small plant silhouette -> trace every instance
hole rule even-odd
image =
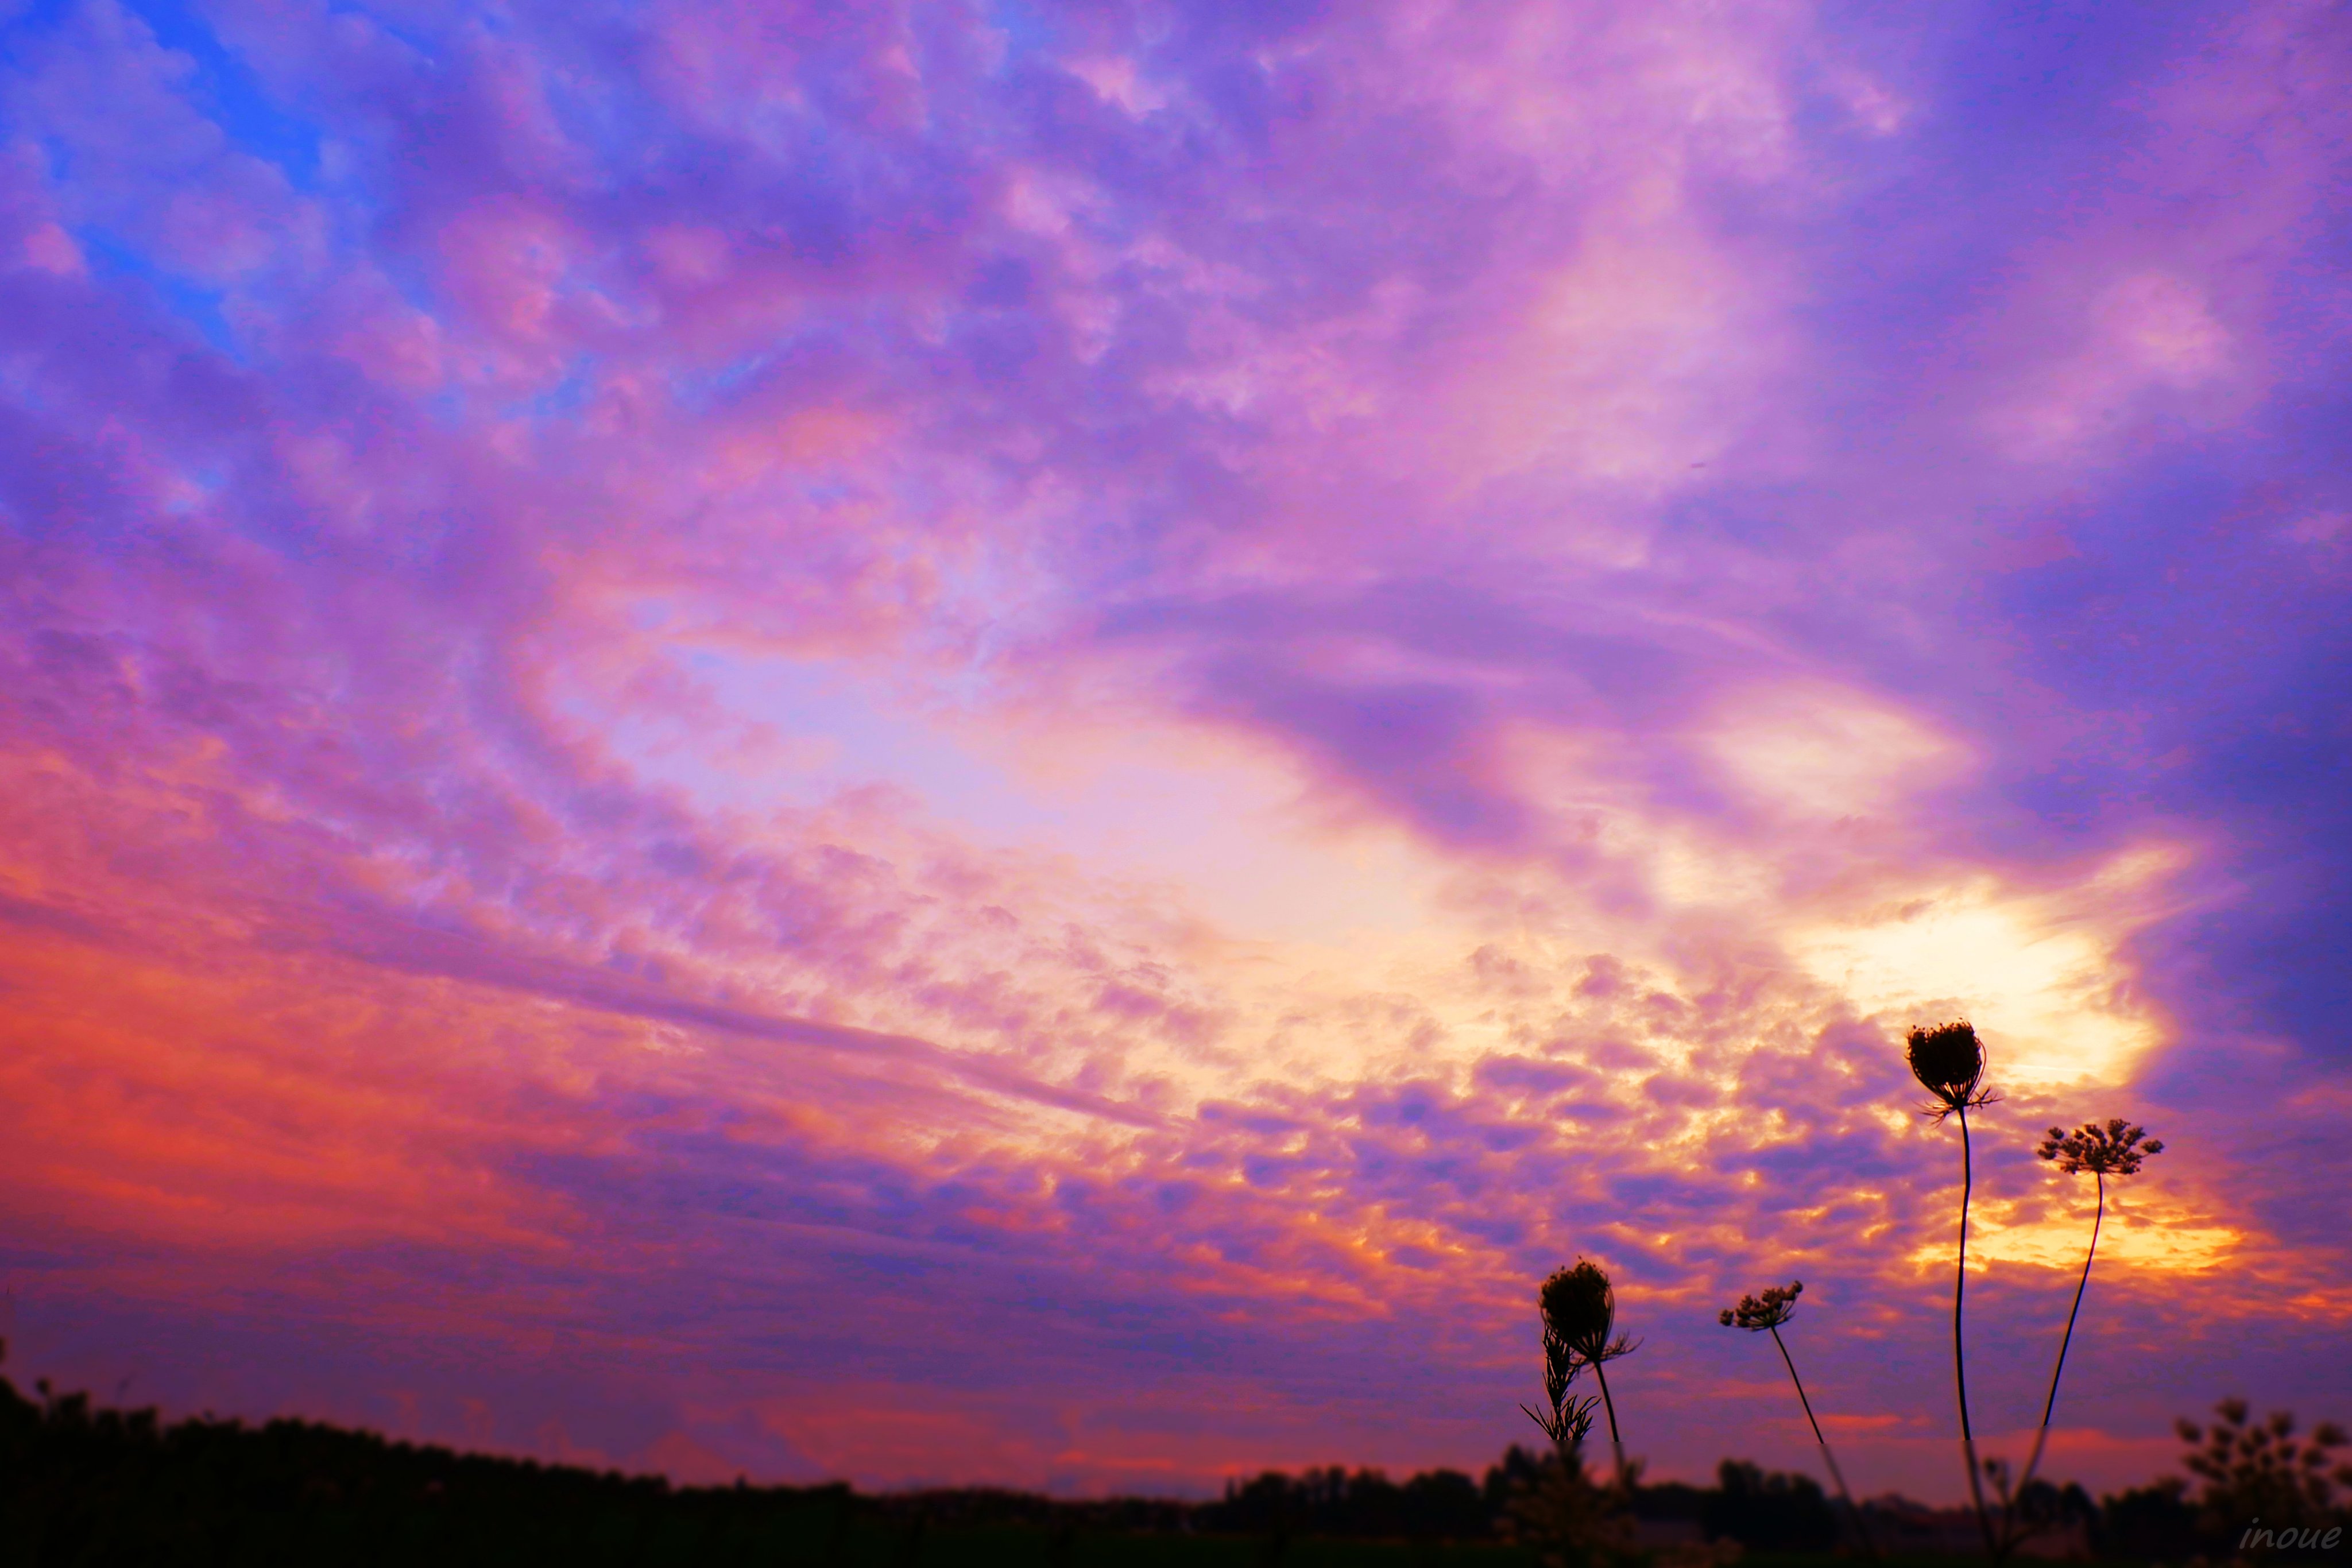
[[[1769,1333],[1783,1358],[1828,1469],[1852,1518],[1865,1553],[1877,1555],[1865,1524],[1810,1405],[1790,1354],[1778,1331],[1791,1319],[1796,1303],[1803,1289],[1801,1281],[1793,1281],[1786,1287],[1769,1287],[1759,1295],[1744,1295],[1737,1306],[1721,1311],[1718,1321],[1724,1326]]]
[[[1600,1402],[1597,1396],[1574,1396],[1569,1390],[1583,1366],[1574,1352],[1554,1331],[1549,1317],[1545,1316],[1542,1335],[1548,1413],[1539,1413],[1522,1404],[1521,1407],[1563,1454],[1580,1447],[1590,1432]]]
[[[1633,1353],[1638,1343],[1614,1333],[1613,1289],[1605,1271],[1597,1264],[1581,1259],[1572,1268],[1557,1270],[1545,1281],[1538,1297],[1547,1345],[1549,1385],[1551,1346],[1555,1341],[1564,1350],[1568,1381],[1584,1367],[1591,1367],[1600,1386],[1601,1406],[1609,1422],[1617,1482],[1621,1489],[1628,1484],[1628,1472],[1620,1431],[1605,1374],[1605,1364]],[[1589,1427],[1589,1406],[1583,1416]]]
[[[2014,1533],[2016,1500],[2032,1481],[2046,1444],[2066,1355],[2090,1277],[2101,1229],[2107,1180],[2137,1174],[2145,1157],[2163,1152],[2162,1141],[2147,1138],[2144,1127],[2113,1117],[2104,1124],[2091,1120],[2071,1132],[2053,1125],[2035,1151],[2043,1161],[2053,1162],[2063,1175],[2093,1174],[2097,1185],[2097,1199],[2089,1247],[2057,1354],[2036,1439],[2014,1492],[2003,1484],[2003,1547],[2014,1546],[2021,1537]]]
[[[2328,1522],[2338,1487],[2352,1487],[2352,1465],[2338,1461],[2337,1451],[2348,1443],[2345,1431],[2331,1423],[2321,1422],[2305,1440],[2295,1438],[2295,1418],[2286,1411],[2273,1412],[2264,1422],[2250,1424],[2247,1402],[2231,1397],[2215,1406],[2220,1419],[2206,1428],[2184,1418],[2176,1422],[2177,1434],[2192,1448],[2183,1462],[2204,1483],[2201,1497],[2206,1529],[2214,1532],[2264,1527],[2273,1531]]]
[[[1584,1470],[1582,1450],[1570,1447],[1546,1457],[1506,1504],[1503,1521],[1506,1535],[1535,1550],[1544,1568],[1593,1568],[1596,1564],[1631,1562],[1632,1527],[1620,1488],[1597,1485]]]
[[[1623,1335],[1613,1335],[1613,1292],[1603,1270],[1581,1259],[1574,1267],[1557,1270],[1544,1281],[1538,1296],[1545,1363],[1546,1413],[1520,1406],[1553,1442],[1554,1451],[1510,1507],[1512,1529],[1540,1552],[1545,1563],[1573,1568],[1622,1555],[1632,1541],[1625,1508],[1637,1470],[1624,1459],[1602,1366],[1635,1348]],[[1585,1469],[1583,1449],[1599,1410],[1608,1410],[1616,1462],[1616,1479],[1609,1488],[1597,1487]],[[1574,1381],[1589,1367],[1601,1388],[1599,1396],[1573,1394]]]
[[[1967,1240],[1973,1177],[1968,1113],[1998,1098],[1982,1084],[1987,1064],[1986,1051],[1972,1025],[1962,1019],[1937,1026],[1911,1028],[1907,1036],[1906,1059],[1915,1077],[1936,1099],[1924,1112],[1937,1123],[1958,1116],[1963,1149],[1963,1187],[1959,1216],[1953,1317],[1953,1347],[1960,1432],[1971,1497],[1988,1554],[1997,1560],[2002,1555],[1984,1499],[1983,1479],[1972,1435],[1966,1385],[1963,1319]]]

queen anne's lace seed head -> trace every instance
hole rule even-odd
[[[1628,1354],[1636,1346],[1622,1336],[1612,1337],[1614,1310],[1613,1290],[1606,1272],[1597,1264],[1581,1259],[1572,1267],[1557,1270],[1544,1281],[1538,1300],[1547,1334],[1559,1340],[1581,1365],[1596,1365]]]
[[[2054,1125],[2035,1151],[2042,1160],[2055,1162],[2062,1172],[2071,1176],[2087,1171],[2102,1176],[2137,1174],[2144,1157],[2163,1152],[2161,1140],[2145,1138],[2145,1128],[2114,1117],[2105,1123],[2086,1122],[2071,1133]]]
[[[1580,1445],[1589,1434],[1601,1401],[1595,1396],[1578,1397],[1570,1392],[1574,1380],[1586,1369],[1630,1353],[1634,1346],[1621,1335],[1612,1341],[1613,1291],[1606,1274],[1597,1264],[1581,1260],[1573,1267],[1557,1270],[1544,1281],[1538,1298],[1542,1328],[1548,1414],[1520,1406],[1563,1450]]]
[[[1953,1113],[1989,1103],[1994,1096],[1980,1086],[1987,1062],[1985,1050],[1972,1025],[1963,1019],[1934,1027],[1916,1026],[1908,1031],[1906,1057],[1914,1075],[1938,1101],[1928,1113],[1939,1119]]]
[[[1720,1324],[1757,1332],[1774,1329],[1789,1322],[1802,1287],[1801,1281],[1793,1281],[1788,1287],[1769,1287],[1760,1295],[1744,1295],[1736,1307],[1723,1310],[1719,1316]]]
[[[1613,1291],[1604,1271],[1591,1261],[1580,1260],[1573,1268],[1556,1270],[1542,1285],[1539,1301],[1546,1329],[1570,1348],[1591,1360],[1590,1347],[1605,1343],[1613,1322]]]

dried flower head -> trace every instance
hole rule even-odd
[[[1789,1322],[1802,1287],[1801,1281],[1793,1281],[1788,1287],[1769,1287],[1759,1295],[1744,1295],[1736,1307],[1724,1310],[1719,1315],[1720,1323],[1758,1333],[1774,1329]]]
[[[1939,1102],[1927,1112],[1940,1120],[1952,1113],[1988,1103],[1994,1097],[1980,1086],[1986,1065],[1986,1051],[1972,1025],[1963,1019],[1934,1027],[1914,1026],[1907,1034],[1907,1061],[1915,1076]]]
[[[1570,1273],[1563,1269],[1548,1280],[1539,1296],[1548,1414],[1520,1406],[1563,1451],[1580,1446],[1589,1435],[1601,1401],[1594,1396],[1576,1397],[1569,1390],[1588,1363],[1560,1333],[1577,1307],[1567,1300],[1567,1291],[1554,1290],[1554,1283]],[[1556,1296],[1562,1311],[1554,1311]]]
[[[1594,1364],[1626,1354],[1634,1347],[1623,1338],[1611,1339],[1614,1313],[1613,1290],[1605,1272],[1596,1264],[1580,1259],[1574,1267],[1557,1270],[1543,1282],[1538,1301],[1548,1338],[1557,1339],[1579,1364]]]
[[[2145,1139],[2145,1128],[2114,1117],[2105,1123],[2087,1122],[2071,1133],[2053,1126],[2036,1150],[2041,1158],[2057,1163],[2061,1171],[2069,1176],[2087,1171],[2102,1176],[2137,1174],[2144,1157],[2163,1152],[2161,1140]]]

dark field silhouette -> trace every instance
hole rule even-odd
[[[115,1411],[40,1385],[31,1398],[0,1377],[0,1562],[28,1564],[567,1564],[1054,1565],[1389,1564],[1534,1565],[1538,1550],[1515,1539],[1515,1509],[1541,1486],[1551,1457],[1514,1448],[1481,1478],[1440,1469],[1396,1481],[1374,1470],[1328,1469],[1238,1480],[1211,1502],[1145,1498],[1070,1501],[990,1488],[866,1496],[845,1487],[675,1487],[662,1479],[453,1451],[307,1421],[160,1420],[152,1410]],[[1838,1511],[1814,1480],[1726,1460],[1714,1486],[1634,1485],[1626,1559],[1670,1564],[1742,1561],[1755,1568],[1794,1568],[1848,1550]],[[2230,1558],[2238,1523],[2213,1515],[2176,1479],[2095,1502],[2077,1489],[2036,1484],[2036,1500],[2102,1555],[2135,1561]],[[1885,1497],[1862,1504],[1885,1560],[1926,1568],[1957,1563],[1972,1519]],[[2205,1483],[2210,1501],[2234,1508],[2239,1489],[2272,1500],[2267,1477],[2237,1464]],[[2334,1517],[2305,1479],[2299,1520]]]

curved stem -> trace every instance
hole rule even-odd
[[[1866,1554],[1876,1557],[1875,1550],[1860,1511],[1853,1499],[1814,1416],[1790,1353],[1776,1326],[1770,1326],[1770,1332],[1790,1372],[1802,1406],[1823,1455],[1825,1463],[1854,1521],[1857,1533]]]
[[[1610,1426],[1617,1483],[1622,1490],[1626,1484],[1626,1467],[1622,1442],[1601,1360],[1595,1358],[1591,1364],[1600,1385]]]
[[[2018,1490],[2020,1494],[2033,1477],[2046,1444],[2064,1361],[2090,1276],[2104,1216],[2104,1171],[2095,1171],[2098,1194],[2091,1241],[2058,1353],[2041,1423],[2032,1452],[2021,1478]]]
[[[1971,1495],[1989,1557],[1998,1563],[2001,1556],[1984,1499],[1982,1480],[1972,1434],[1966,1391],[1963,1328],[1963,1311],[1969,1211],[1972,1192],[1972,1157],[1965,1103],[1957,1108],[1963,1142],[1963,1197],[1960,1209],[1953,1323],[1953,1339],[1959,1423]]]

